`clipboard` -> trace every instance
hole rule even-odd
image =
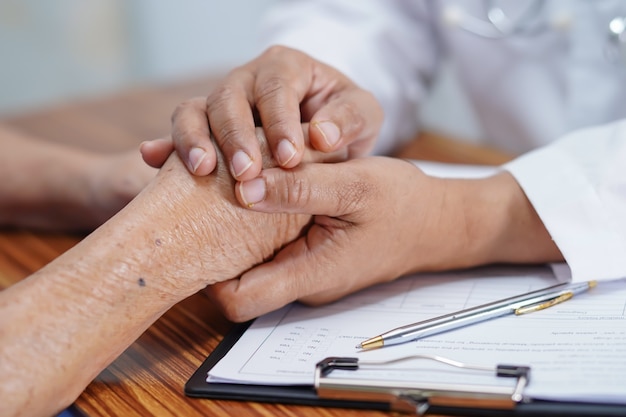
[[[515,390],[497,394],[494,398],[498,400],[505,398],[503,405],[498,407],[477,400],[473,403],[453,401],[451,397],[437,396],[437,400],[424,402],[425,398],[416,396],[423,401],[411,402],[407,401],[410,390],[400,389],[396,386],[380,386],[373,381],[356,386],[349,381],[338,384],[330,383],[329,375],[335,370],[342,367],[358,371],[358,367],[351,359],[339,358],[328,358],[318,364],[315,370],[317,374],[316,386],[294,385],[290,386],[225,383],[210,383],[206,380],[209,370],[234,346],[253,321],[241,324],[236,324],[217,347],[187,381],[184,388],[185,395],[194,398],[261,402],[371,410],[398,411],[421,415],[478,416],[486,417],[515,416],[565,416],[621,417],[626,415],[626,405],[579,402],[539,401],[525,398],[509,401],[520,390]],[[522,365],[513,365],[515,378],[519,377]],[[430,393],[436,392],[423,387],[423,392]],[[483,392],[483,397],[490,397],[490,392]],[[447,387],[447,394],[453,392],[452,387]],[[519,380],[515,387],[519,388]]]
[[[313,386],[296,385],[292,386],[266,385],[251,385],[231,383],[208,383],[206,379],[209,371],[218,361],[222,359],[254,321],[250,321],[245,323],[235,324],[230,331],[185,384],[184,391],[187,396],[198,398],[281,403],[287,404],[364,409],[390,410],[388,403],[384,402],[363,403],[362,401],[355,401],[331,399],[323,399],[318,396]]]

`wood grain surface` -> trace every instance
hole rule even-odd
[[[378,416],[389,415],[382,412],[230,401],[219,401],[187,398],[183,392],[184,383],[217,345],[232,325],[217,311],[203,294],[199,293],[178,304],[163,316],[90,384],[76,402],[75,407],[81,413],[91,416],[196,416],[222,415],[245,416]],[[192,81],[178,85],[141,88],[100,99],[73,103],[43,110],[2,121],[9,125],[48,140],[62,142],[104,152],[115,151],[134,147],[143,140],[169,135],[171,114],[176,105],[184,99],[195,96],[205,96],[214,82],[210,79]],[[0,287],[5,288],[26,277],[80,241],[83,236],[75,235],[34,233],[26,230],[0,230]],[[402,157],[452,162],[497,164],[506,161],[508,156],[490,149],[462,143],[439,135],[424,134],[398,153]]]

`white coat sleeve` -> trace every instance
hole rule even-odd
[[[413,139],[418,131],[418,109],[426,96],[428,87],[438,64],[438,51],[430,17],[431,10],[428,2],[419,2],[400,0],[319,0],[313,1],[299,0],[277,1],[261,23],[260,47],[264,48],[278,44],[298,49],[339,70],[363,88],[373,93],[384,108],[385,120],[373,153],[385,154],[390,152],[403,141]]]
[[[612,279],[626,277],[626,119],[610,124],[576,131],[547,146],[528,153],[504,166],[516,179],[528,197],[570,267],[573,281]]]

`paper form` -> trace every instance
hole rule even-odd
[[[415,275],[367,289],[327,306],[311,308],[296,303],[257,319],[230,351],[210,372],[208,381],[262,384],[297,384],[312,385],[314,365],[326,356],[356,356],[363,360],[381,360],[416,354],[434,354],[477,365],[494,366],[500,363],[531,366],[531,381],[526,393],[535,398],[626,403],[626,281],[603,282],[592,290],[560,305],[527,315],[502,317],[413,342],[361,353],[354,347],[361,341],[396,327],[553,285],[557,282],[549,268],[504,268],[490,267],[461,272]],[[428,381],[452,382],[466,376],[463,382],[485,383],[484,378],[453,370],[439,371],[439,365],[419,361],[375,371],[379,378],[404,378],[415,380],[421,375]],[[367,377],[369,371],[359,371],[349,376]]]
[[[499,166],[481,165],[458,164],[421,160],[411,160],[412,163],[418,167],[425,173],[431,176],[445,178],[464,178],[468,179],[475,178],[483,178],[491,176],[500,171]]]

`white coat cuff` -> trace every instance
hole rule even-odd
[[[529,153],[503,166],[508,171],[514,176],[533,206],[570,267],[573,282],[600,279],[613,279],[623,277],[626,270],[626,240],[614,226],[610,211],[606,209],[597,190],[581,168],[580,163],[557,146],[549,146]]]

